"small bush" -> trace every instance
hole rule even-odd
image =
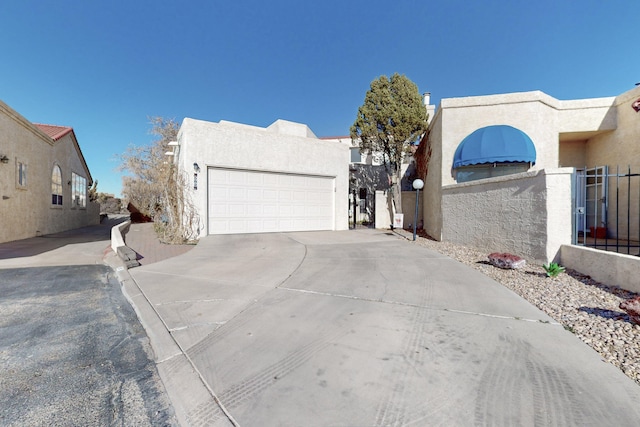
[[[565,268],[554,262],[555,263],[543,264],[544,271],[545,269],[547,276],[548,277],[552,277],[552,278],[557,276],[561,273],[565,271]]]

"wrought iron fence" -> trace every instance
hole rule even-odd
[[[624,167],[616,166],[614,172],[613,167],[603,166],[599,167],[578,169],[574,176],[573,200],[574,212],[574,221],[573,244],[591,247],[599,249],[640,256],[640,167]]]

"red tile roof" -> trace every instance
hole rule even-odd
[[[40,124],[34,123],[35,127],[36,126],[55,141],[56,141],[73,131],[72,127],[68,127],[52,125]]]

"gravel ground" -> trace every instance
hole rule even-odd
[[[457,260],[474,268],[512,290],[556,320],[600,354],[604,360],[612,363],[640,385],[640,325],[633,324],[626,313],[619,308],[620,302],[639,295],[620,288],[600,283],[576,271],[568,269],[555,278],[548,278],[541,265],[529,264],[518,270],[499,269],[488,263],[488,253],[446,242],[439,242],[423,237],[417,237],[416,243]]]

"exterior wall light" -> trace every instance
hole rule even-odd
[[[197,174],[198,173],[200,172],[200,168],[198,164],[195,162],[193,164],[194,170]]]
[[[9,161],[9,157],[8,157],[5,155],[1,155],[0,158],[0,162],[4,164],[7,164]]]
[[[636,112],[640,112],[640,99],[638,99],[632,103],[632,107]]]
[[[419,191],[424,187],[424,183],[422,179],[417,179],[413,181],[412,185],[413,187],[416,191],[416,197],[415,214],[413,222],[413,241],[417,240],[416,239],[416,234],[418,218],[419,198]]]

